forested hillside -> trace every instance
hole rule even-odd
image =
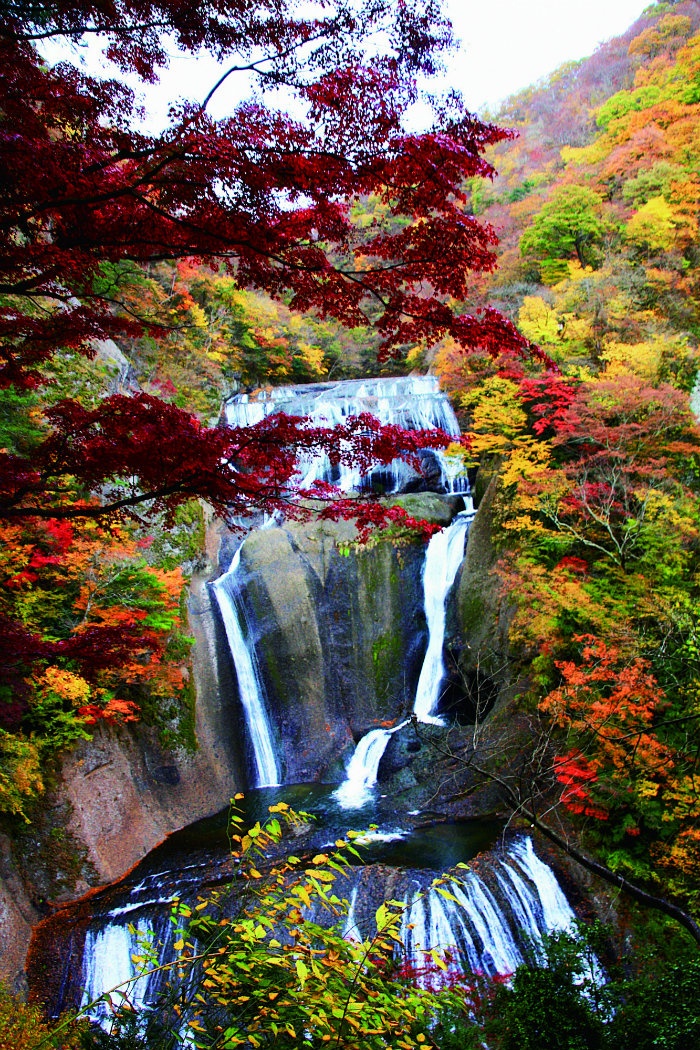
[[[630,354],[652,374],[654,367],[673,368],[678,375],[698,336],[698,133],[700,12],[696,3],[655,4],[625,35],[601,46],[592,58],[561,67],[547,81],[511,98],[494,119],[517,130],[517,138],[494,148],[490,157],[499,173],[495,181],[474,183],[470,202],[474,213],[494,225],[500,239],[498,269],[473,283],[474,302],[497,304],[559,363],[623,368]]]
[[[513,804],[540,813],[556,790],[559,808],[576,819],[580,838],[614,872],[695,910],[700,873],[697,779],[700,666],[698,659],[698,435],[688,402],[697,375],[700,328],[700,241],[698,235],[700,174],[700,12],[697,3],[655,4],[624,36],[605,45],[590,59],[561,68],[543,83],[511,99],[496,118],[517,128],[519,138],[493,148],[498,179],[472,186],[471,209],[497,229],[501,240],[498,271],[474,281],[472,305],[496,302],[558,366],[545,371],[463,355],[448,341],[428,355],[461,409],[483,479],[498,475],[494,504],[500,585],[515,609],[509,637],[526,686],[521,701],[537,762],[523,764],[510,783]],[[555,740],[557,754],[541,766],[541,748]]]

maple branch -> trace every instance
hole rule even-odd
[[[232,66],[223,74],[210,90],[199,108],[199,113],[204,112],[213,96],[231,74],[235,72],[255,72],[260,76],[266,79],[272,79],[280,83],[287,83],[282,78],[272,73],[257,69],[261,63],[278,61],[287,57],[307,44],[312,44],[328,35],[328,30],[317,34],[307,40],[298,41],[287,48],[273,55],[268,55],[245,66]]]
[[[590,539],[569,523],[560,517],[557,510],[548,510],[543,506],[542,511],[543,515],[560,531],[566,532],[583,545],[599,551],[608,557],[616,564],[622,568],[623,564],[613,551]]]
[[[536,758],[535,771],[530,768],[526,776],[523,768],[515,775],[508,777],[475,761],[475,748],[467,758],[455,753],[454,749],[441,747],[437,741],[421,736],[417,717],[413,715],[410,721],[421,742],[498,786],[511,809],[510,821],[519,816],[526,820],[549,840],[586,870],[621,890],[633,899],[647,907],[665,914],[680,924],[700,947],[700,926],[688,912],[668,899],[654,895],[585,853],[566,835],[557,831],[538,814],[532,787],[537,784],[536,770],[543,770],[546,778],[551,782],[554,775],[554,770],[547,755],[549,738],[535,740],[531,757]],[[556,812],[557,802],[549,804],[546,812]],[[539,794],[544,797],[548,790],[542,782]],[[492,750],[495,754],[498,746],[503,746],[501,740]],[[543,767],[542,759],[546,757],[547,765]],[[513,779],[519,784],[517,788],[513,786]]]
[[[166,31],[172,27],[164,21],[154,21],[123,26],[118,23],[105,23],[101,25],[83,25],[70,28],[58,28],[35,33],[23,33],[11,30],[8,26],[3,26],[0,22],[0,35],[16,41],[33,41],[50,39],[54,37],[79,37],[86,34],[109,34],[119,37],[128,38],[145,31],[154,29]]]
[[[94,519],[149,501],[166,498],[176,494],[189,494],[193,496],[197,494],[197,487],[194,483],[190,484],[179,483],[174,485],[120,499],[109,503],[90,505],[75,504],[68,506],[11,506],[0,504],[0,520],[5,519],[22,520],[35,518],[50,519],[75,519],[79,518]],[[43,489],[43,495],[48,494]]]
[[[700,948],[700,927],[688,912],[665,898],[657,897],[584,853],[568,838],[561,835],[545,822],[525,803],[520,802],[519,808],[524,817],[547,838],[582,867],[611,885],[615,886],[643,905],[666,915],[678,922],[690,935]],[[491,776],[487,771],[475,766],[476,771],[487,777]],[[500,778],[493,777],[499,784],[503,786]]]

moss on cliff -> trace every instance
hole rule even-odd
[[[401,507],[406,513],[419,520],[424,520],[444,527],[450,524],[461,502],[461,497],[443,496],[428,492],[406,494],[392,498],[388,501],[391,505]]]
[[[395,682],[400,678],[403,666],[404,646],[404,640],[398,629],[379,635],[372,645],[372,656],[376,694],[379,701],[384,697],[389,695]]]

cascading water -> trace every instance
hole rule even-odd
[[[439,428],[455,438],[459,437],[459,425],[448,400],[440,390],[438,380],[431,376],[410,376],[279,387],[269,392],[261,391],[257,396],[237,395],[225,404],[225,419],[229,425],[239,427],[251,426],[276,412],[305,417],[315,426],[332,426],[345,422],[351,416],[369,413],[379,419],[382,424],[398,425],[410,430],[432,429]],[[369,484],[359,470],[347,465],[332,466],[325,453],[312,458],[300,459],[299,466],[302,488],[308,488],[319,480],[334,485],[342,492],[358,491]],[[388,466],[381,468],[382,490],[388,492],[400,492],[414,473],[406,463],[398,459]],[[441,470],[444,492],[461,492],[465,476],[460,473],[461,463],[444,456],[436,456]]]
[[[448,972],[460,972],[466,969],[491,975],[511,975],[531,952],[541,953],[542,937],[548,933],[572,928],[575,916],[551,869],[536,856],[531,839],[527,837],[516,841],[497,863],[495,884],[492,889],[483,878],[470,870],[459,884],[451,883],[443,890],[433,887],[421,888],[408,899],[402,925],[402,938],[406,955],[418,972],[422,970],[432,949],[444,954]],[[428,983],[441,980],[439,971],[426,977]]]
[[[530,837],[517,838],[504,850],[496,849],[478,871],[458,868],[454,880],[435,886],[435,869],[412,867],[404,872],[387,866],[351,868],[339,882],[335,891],[349,900],[342,936],[357,941],[374,936],[373,916],[377,906],[387,895],[404,900],[401,934],[404,960],[411,966],[419,983],[434,987],[453,975],[472,972],[491,976],[512,974],[525,959],[539,952],[544,934],[572,927],[575,916],[551,868],[536,854]],[[81,984],[83,1005],[92,1002],[91,1017],[103,1024],[111,1014],[109,1002],[96,1000],[121,984],[126,1000],[135,1008],[156,1003],[165,986],[162,971],[143,977],[134,957],[144,956],[144,946],[152,942],[161,965],[173,960],[173,927],[169,917],[169,905],[175,897],[192,904],[201,896],[202,886],[230,879],[233,869],[224,841],[197,853],[197,863],[188,864],[163,865],[159,848],[143,862],[151,874],[134,873],[133,885],[106,891],[106,910],[92,918],[84,934]],[[413,862],[429,855],[419,829],[398,833],[382,826],[367,836],[368,844],[381,851],[398,842],[414,839]],[[345,835],[346,824],[338,823],[326,801],[319,813],[331,826],[320,826],[304,846],[310,852],[324,848],[325,839]],[[446,972],[433,967],[429,953],[434,951],[444,958]],[[445,842],[461,826],[442,826]],[[306,917],[323,923],[322,913],[311,908]],[[112,996],[113,1005],[120,1005],[123,996],[118,992]],[[69,1004],[71,996],[56,1003],[59,1010]],[[363,836],[353,839],[362,849]],[[465,861],[471,856],[465,843]]]
[[[343,809],[360,808],[373,798],[380,763],[391,735],[404,727],[408,723],[404,722],[390,729],[373,729],[361,739],[356,748],[347,770],[345,782],[334,792],[334,797]]]
[[[163,918],[154,925],[143,917],[134,925],[127,923],[109,924],[97,931],[87,930],[83,952],[83,995],[81,1008],[88,1008],[91,1017],[100,1022],[106,1021],[112,1016],[113,1010],[128,1003],[131,1009],[138,1010],[154,999],[157,983],[152,976],[139,976],[140,970],[135,961],[144,951],[145,945],[158,937],[167,946],[168,924]]]
[[[349,417],[368,412],[385,424],[395,424],[413,430],[438,427],[454,437],[459,437],[459,427],[449,401],[440,390],[437,378],[430,376],[410,376],[389,378],[354,380],[278,387],[270,391],[261,391],[255,397],[248,395],[236,395],[227,402],[225,408],[226,421],[232,426],[250,426],[277,412],[284,412],[289,415],[307,417],[315,425],[331,426],[343,422]]]
[[[467,509],[456,516],[451,525],[432,537],[427,550],[423,574],[425,614],[429,633],[428,646],[419,678],[414,706],[414,712],[419,721],[442,725],[442,719],[435,714],[439,702],[441,685],[445,675],[443,655],[446,615],[446,601],[464,556],[465,541],[474,513],[472,500],[469,496]]]
[[[537,887],[545,924],[552,930],[567,929],[575,918],[572,910],[552,871],[535,853],[532,841],[529,837],[517,842],[511,850],[511,856],[524,873]]]
[[[238,681],[239,694],[253,751],[255,766],[255,787],[274,786],[280,784],[280,774],[273,746],[270,725],[264,698],[260,674],[254,650],[247,644],[243,631],[245,612],[238,578],[242,545],[235,554],[227,573],[214,582],[213,588],[221,613]]]
[[[443,720],[435,714],[439,702],[441,685],[445,675],[443,652],[446,617],[446,601],[464,556],[464,545],[474,514],[472,496],[465,495],[466,509],[457,515],[451,524],[432,537],[427,549],[423,575],[425,612],[429,635],[427,649],[422,666],[415,697],[414,712],[420,722],[444,725]],[[344,808],[359,808],[371,799],[377,780],[379,765],[391,735],[408,723],[403,722],[392,729],[375,729],[366,734],[358,744],[346,772],[346,779],[334,795]]]
[[[447,493],[463,495],[466,510],[458,514],[450,526],[442,530],[432,538],[427,549],[423,575],[424,587],[424,605],[429,634],[428,645],[417,688],[414,711],[419,721],[444,724],[435,714],[445,673],[443,654],[447,597],[463,558],[465,541],[474,513],[468,477],[460,460],[441,453],[436,453],[441,473],[441,488]],[[383,422],[399,423],[407,427],[424,428],[439,426],[453,436],[459,437],[459,427],[448,401],[440,392],[436,381],[429,377],[418,379],[388,381],[392,396],[377,397],[378,410],[373,409]],[[379,766],[390,737],[400,726],[390,730],[372,730],[359,742],[347,770],[346,779],[336,793],[339,803],[346,808],[361,808],[372,796],[372,789],[376,784]],[[364,400],[375,393],[385,381],[375,381],[374,384],[360,383],[353,398],[348,395],[334,415],[328,412],[326,401],[311,400],[319,413],[317,421],[339,421],[351,405],[354,412],[364,405]],[[393,404],[406,386],[413,396],[409,403]],[[395,477],[398,482],[401,472],[397,469]]]

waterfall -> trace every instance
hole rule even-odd
[[[82,1009],[95,1002],[89,1014],[94,1019],[106,1018],[116,1008],[127,1002],[137,1011],[147,1003],[148,977],[137,978],[137,970],[132,958],[140,952],[139,938],[149,936],[151,930],[142,920],[137,927],[130,929],[125,925],[108,925],[99,931],[87,930],[83,953],[83,1000],[81,1004]],[[109,1002],[101,998],[105,993],[117,988],[121,990],[110,995]]]
[[[441,484],[447,493],[465,496],[465,505],[469,506],[473,515],[473,504],[470,494],[470,485],[468,476],[465,472],[464,464],[459,457],[447,454],[440,450],[435,450],[435,455],[441,469]]]
[[[255,761],[255,786],[260,787],[279,785],[280,773],[273,747],[269,719],[267,713],[259,669],[253,648],[245,640],[242,625],[245,619],[245,611],[241,597],[240,583],[237,578],[242,548],[242,544],[235,555],[227,573],[214,582],[213,588],[222,616],[238,682],[238,687]]]
[[[373,798],[380,763],[391,735],[405,726],[407,722],[405,721],[390,729],[375,729],[365,734],[359,742],[348,766],[345,780],[332,795],[343,809],[360,808]]]
[[[425,984],[433,985],[442,983],[441,971],[426,965],[426,957],[433,949],[444,956],[448,974],[457,974],[466,970],[491,976],[512,974],[531,952],[541,955],[542,938],[547,933],[571,928],[575,916],[552,870],[536,856],[531,839],[527,837],[516,841],[497,865],[495,889],[501,899],[500,903],[483,878],[471,871],[462,879],[443,888],[428,886],[407,896],[402,925],[402,938],[407,959]]]
[[[573,912],[551,869],[535,853],[532,841],[529,837],[517,842],[510,851],[510,856],[538,888],[540,902],[542,909],[544,922],[548,930],[563,930],[569,928],[575,917]],[[511,877],[515,877],[515,873],[511,872]]]
[[[429,634],[428,646],[419,678],[414,705],[414,712],[419,721],[442,725],[442,719],[435,714],[440,698],[440,687],[445,674],[443,655],[446,615],[446,601],[464,556],[465,539],[474,514],[473,504],[470,497],[465,501],[469,507],[456,516],[451,525],[432,536],[428,546],[423,573],[424,605]]]
[[[147,908],[133,924],[124,919],[110,922],[98,929],[89,928],[86,932],[83,950],[82,973],[83,992],[81,1006],[91,1019],[107,1027],[113,1018],[114,1010],[126,1005],[137,1011],[155,1002],[163,983],[163,972],[150,973],[155,963],[148,953],[153,950],[160,960],[170,955],[173,929],[166,913]],[[169,902],[160,900],[161,905]]]
[[[444,857],[467,860],[485,845],[480,841],[471,853],[456,832],[419,828],[415,819],[405,827],[384,823],[360,839],[379,863],[347,873],[348,914],[342,932],[348,938],[374,935],[363,927],[385,896],[404,901],[403,936],[408,961],[420,972],[430,951],[445,952],[448,977],[466,971],[491,975],[512,973],[541,944],[544,933],[569,927],[574,915],[553,872],[536,854],[530,838],[518,838],[507,850],[482,855],[477,870],[463,871],[458,883],[432,884]],[[58,1010],[91,1002],[125,981],[128,1001],[135,1007],[156,1004],[167,979],[160,974],[140,977],[134,959],[150,936],[163,964],[172,960],[175,953],[170,909],[176,897],[189,905],[210,894],[211,887],[229,882],[236,871],[226,836],[217,850],[209,846],[208,832],[194,831],[192,841],[163,847],[144,860],[144,868],[93,898],[74,926],[59,917],[68,933],[62,946],[45,941],[60,962],[61,986]],[[251,426],[277,411],[308,417],[316,425],[333,425],[361,412],[371,412],[382,421],[416,429],[438,427],[457,437],[459,432],[451,407],[431,376],[283,388],[230,401],[225,408],[230,425]],[[441,491],[462,495],[467,508],[431,540],[425,555],[423,574],[424,605],[429,637],[413,710],[420,721],[441,724],[438,712],[445,667],[443,660],[447,600],[463,557],[465,542],[474,511],[461,459],[437,453],[426,474]],[[212,584],[233,658],[252,756],[251,779],[259,787],[278,785],[281,779],[263,685],[247,617],[240,546],[227,572]],[[408,723],[402,722],[393,728],[374,728],[361,739],[349,763],[345,782],[334,790],[315,783],[312,790],[322,792],[318,829],[312,823],[299,830],[309,857],[328,848],[350,829],[355,810],[375,800],[380,765],[391,736]],[[322,458],[299,465],[308,485],[315,478],[333,481],[343,488],[359,488],[365,481],[349,467],[338,473]],[[388,489],[403,487],[412,470],[398,460],[382,470]],[[92,1012],[101,1023],[110,1017],[110,1004],[102,1000]],[[402,803],[387,798],[376,810],[380,814],[398,809]],[[71,953],[77,954],[82,943],[82,967],[70,968]],[[417,582],[420,550],[411,566],[411,587]],[[261,792],[261,805],[270,802],[271,793]],[[300,616],[294,629],[305,630]],[[307,784],[296,797],[306,798]],[[302,745],[314,748],[314,738]],[[428,973],[426,981],[440,980]]]
[[[358,893],[358,885],[353,887],[348,904],[348,909],[343,929],[342,935],[345,940],[351,940],[357,942],[361,940],[358,930],[355,914],[356,905]]]
[[[260,391],[254,398],[250,395],[236,395],[225,403],[225,415],[227,423],[232,426],[250,426],[277,412],[284,412],[289,415],[307,417],[314,426],[332,426],[346,421],[348,417],[367,412],[375,416],[384,424],[395,424],[411,430],[439,428],[455,437],[459,437],[459,427],[449,401],[440,390],[438,378],[431,376],[410,376],[404,377],[352,380],[276,387],[269,391]]]
[[[313,426],[332,426],[344,423],[350,417],[369,412],[383,424],[399,425],[409,430],[441,429],[455,438],[459,437],[459,425],[448,399],[440,390],[437,378],[431,375],[344,381],[280,387],[258,393],[256,397],[247,394],[234,396],[225,404],[225,420],[232,427],[252,426],[275,412],[307,418]],[[332,465],[324,452],[312,457],[302,457],[299,462],[300,485],[306,489],[319,481],[334,485],[343,492],[357,491],[364,487],[367,480],[357,468],[344,464]],[[409,465],[398,459],[381,469],[382,487],[385,492],[400,492],[415,473]],[[462,493],[466,479],[460,462],[436,455],[441,468],[444,491]]]
[[[428,645],[417,686],[414,711],[419,721],[442,725],[442,719],[434,714],[440,698],[440,687],[445,674],[443,655],[447,598],[463,559],[465,540],[475,512],[472,499],[467,490],[464,497],[466,509],[457,515],[451,524],[432,537],[428,546],[423,573],[424,605],[429,634]],[[359,742],[348,767],[345,781],[333,795],[343,808],[359,808],[371,800],[381,760],[391,735],[407,723],[403,723],[392,729],[375,729],[366,734]]]
[[[454,881],[437,880],[434,864],[403,869],[380,864],[350,868],[337,885],[337,893],[348,898],[348,911],[341,928],[344,938],[361,941],[375,934],[372,918],[378,905],[388,897],[404,902],[400,953],[418,984],[435,987],[467,973],[508,976],[533,955],[543,961],[542,939],[549,932],[571,928],[575,916],[552,870],[536,853],[530,837],[518,837],[505,849],[481,854],[477,869],[457,868]],[[169,846],[167,842],[152,852],[130,876],[92,898],[91,916],[87,925],[64,923],[64,937],[47,940],[46,947],[63,973],[76,945],[77,930],[83,929],[82,968],[72,974],[51,1005],[57,1014],[76,1005],[94,1004],[88,1012],[92,1019],[106,1026],[123,1000],[136,1009],[156,1005],[167,990],[169,973],[167,969],[139,976],[155,962],[164,967],[174,959],[175,928],[170,917],[175,898],[191,907],[209,893],[211,886],[229,882],[236,871],[222,823],[221,839],[198,848],[180,839]],[[338,824],[338,809],[327,805],[329,787],[317,802],[320,827],[310,826],[306,845],[309,855],[326,850],[338,835],[346,837],[350,817]],[[421,829],[397,831],[393,824],[382,824],[352,842],[379,844],[416,837],[420,844]],[[581,979],[604,983],[604,974],[595,958],[582,966]],[[334,920],[316,900],[304,917],[320,924]],[[444,960],[446,972],[434,965],[429,954],[434,951]],[[149,957],[143,966],[133,956]],[[474,855],[465,848],[464,861]],[[237,905],[233,896],[230,902],[234,914]],[[121,986],[109,999],[101,998]],[[449,825],[442,830],[448,842]]]

